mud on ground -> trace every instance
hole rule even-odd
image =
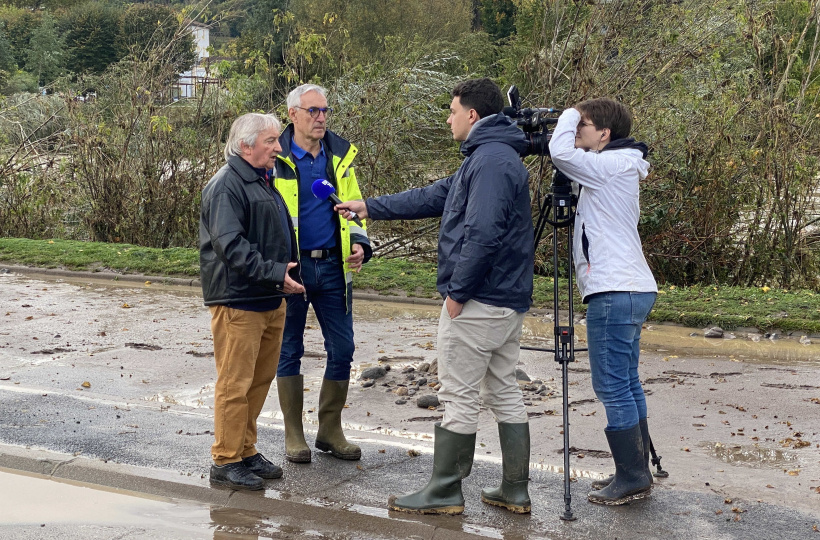
[[[802,344],[796,339],[774,339],[737,332],[734,339],[706,339],[702,330],[649,324],[644,330],[641,375],[648,397],[650,432],[669,478],[657,481],[656,489],[688,489],[721,494],[728,503],[715,512],[743,511],[738,501],[761,501],[820,513],[820,344]],[[13,390],[72,394],[87,392],[127,402],[133,400],[181,405],[206,414],[212,405],[214,373],[208,314],[196,290],[141,284],[129,288],[90,280],[75,281],[8,274],[1,275],[0,386]],[[442,406],[418,407],[417,398],[434,395],[438,307],[357,300],[355,304],[356,360],[345,419],[353,437],[430,451],[434,422],[442,416]],[[520,366],[524,393],[531,424],[533,467],[559,472],[563,462],[561,371],[549,353],[522,351]],[[604,435],[605,413],[592,392],[586,355],[580,352],[569,370],[571,467],[575,476],[599,477],[612,470]],[[318,322],[311,316],[305,338],[305,418],[308,435],[316,424],[316,406],[325,358]],[[480,459],[501,460],[497,432],[489,410],[482,413],[477,441]],[[547,314],[529,314],[526,320],[524,344],[551,347],[552,322]],[[274,384],[262,420],[277,424],[280,415]],[[376,379],[360,377],[367,369],[382,366],[386,375]],[[578,346],[584,347],[584,324],[577,324]],[[122,425],[122,433],[139,432],[139,427]]]

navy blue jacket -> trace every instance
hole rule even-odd
[[[468,137],[460,146],[466,158],[456,173],[429,186],[396,194],[366,199],[368,217],[381,220],[442,217],[439,236],[437,289],[441,295],[463,303],[471,299],[490,305],[526,311],[531,303],[533,288],[534,241],[527,170],[518,156],[528,148],[525,136],[506,116],[498,114],[480,120],[472,129]]]

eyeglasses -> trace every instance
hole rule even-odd
[[[321,112],[327,117],[332,113],[333,109],[329,107],[313,107],[305,108],[297,106],[298,107],[294,107],[298,109],[305,110],[309,114],[311,118],[317,118]]]

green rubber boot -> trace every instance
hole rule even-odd
[[[529,423],[524,423],[498,423],[498,428],[501,446],[503,477],[500,487],[483,489],[481,495],[481,500],[488,504],[502,507],[518,514],[531,513],[531,501],[528,493],[530,446],[530,440]]]
[[[319,409],[318,413],[319,425],[315,444],[316,448],[322,451],[329,452],[336,458],[347,460],[358,460],[362,457],[360,447],[347,441],[342,429],[341,418],[341,413],[346,401],[349,384],[349,380],[336,381],[323,379],[319,397]]]
[[[285,456],[287,460],[296,463],[307,463],[311,461],[311,452],[304,435],[302,416],[303,408],[304,384],[303,375],[276,377],[280,408],[284,418],[285,432]]]
[[[399,497],[391,496],[388,501],[389,509],[397,511],[422,514],[445,514],[456,515],[464,512],[464,499],[460,482],[470,474],[474,456],[476,434],[459,434],[443,428],[436,422],[435,428],[433,472],[428,484],[419,491]]]

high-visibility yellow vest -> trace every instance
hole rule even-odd
[[[326,179],[334,184],[337,196],[343,201],[362,200],[362,196],[357,182],[354,169],[351,164],[358,151],[355,146],[328,130],[323,141],[325,151],[328,157],[328,166],[333,174]],[[292,140],[293,128],[291,124],[279,137],[283,150],[278,157],[274,171],[274,185],[284,198],[292,219],[298,242],[299,232],[299,183],[297,165],[291,160],[290,144]],[[346,220],[336,213],[339,224],[342,260],[346,260],[352,252],[351,234],[357,234],[367,238],[366,221],[362,220],[363,227],[359,227],[355,222]],[[352,282],[352,272],[347,263],[342,262],[346,283]]]

